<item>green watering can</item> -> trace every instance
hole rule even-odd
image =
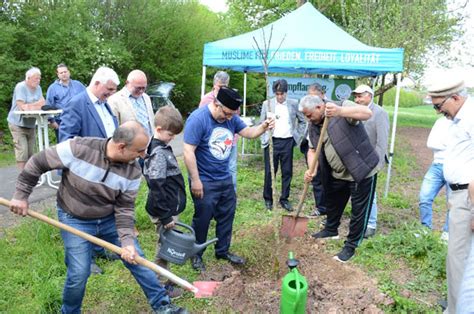
[[[297,268],[299,261],[294,258],[293,252],[289,252],[289,257],[287,264],[290,270],[284,277],[282,283],[280,306],[280,314],[294,314],[299,313],[304,314],[306,311],[307,295],[308,285],[306,280],[304,276],[299,273]]]

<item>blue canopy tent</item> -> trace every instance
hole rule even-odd
[[[373,47],[364,44],[347,33],[323,15],[311,3],[307,3],[276,21],[262,28],[247,33],[213,42],[204,44],[202,84],[201,94],[204,95],[205,87],[206,67],[210,66],[244,72],[244,101],[243,116],[246,114],[245,102],[246,96],[246,72],[265,72],[255,40],[263,50],[264,43],[268,43],[271,32],[272,36],[268,51],[271,61],[267,72],[278,73],[328,74],[346,76],[376,76],[387,73],[400,73],[403,69],[403,48],[392,49]],[[397,94],[395,106],[388,178],[389,182],[396,127],[399,95],[399,85],[397,85]]]

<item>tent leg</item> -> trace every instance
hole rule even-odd
[[[247,87],[247,73],[248,72],[244,71],[244,76],[243,97],[243,117],[246,117],[246,105]]]
[[[205,92],[206,73],[206,66],[203,66],[202,71],[202,77],[201,94],[201,99],[204,96]]]
[[[395,141],[397,121],[399,102],[400,96],[401,74],[402,73],[398,73],[397,76],[397,84],[396,91],[395,104],[393,118],[393,124],[392,128],[391,141],[389,155],[389,162],[388,166],[386,182],[384,195],[385,199],[388,195],[389,188],[391,176],[391,172]]]

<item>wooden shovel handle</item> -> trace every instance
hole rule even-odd
[[[122,248],[86,233],[39,213],[32,210],[28,209],[27,214],[29,216],[61,229],[69,232],[89,241],[90,242],[105,248],[119,255],[119,257],[122,253]],[[165,269],[145,259],[140,256],[136,256],[135,259],[137,263],[148,268],[172,281],[186,289],[195,293],[198,291],[198,288],[185,280],[177,276]],[[11,202],[3,198],[0,198],[0,205],[10,208]]]
[[[323,141],[324,136],[326,132],[330,118],[326,117],[323,123],[320,134],[315,154],[315,157],[310,164],[309,167],[310,172],[315,174],[315,176],[317,172],[317,168],[319,161],[319,156],[321,152]],[[309,187],[310,182],[305,182],[303,191],[300,197],[300,199],[297,208],[296,216],[299,216]]]

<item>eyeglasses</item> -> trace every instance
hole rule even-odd
[[[133,88],[137,91],[145,91],[147,87],[145,86],[138,86]]]
[[[229,112],[229,111],[224,110],[224,106],[222,105],[218,105],[221,109],[223,113],[225,116],[226,117],[231,117],[236,113],[233,111]]]
[[[437,104],[434,104],[433,102],[433,108],[438,111],[440,111],[442,107],[448,99],[449,99],[453,96],[450,96],[446,97],[441,103]]]

